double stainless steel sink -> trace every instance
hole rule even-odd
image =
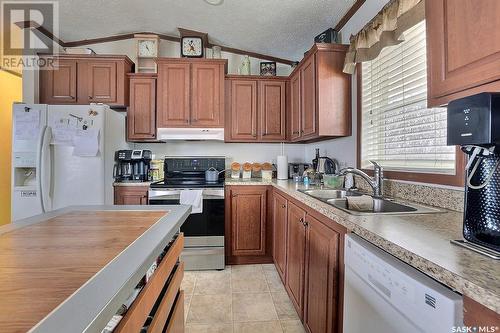
[[[443,212],[443,210],[431,207],[424,206],[416,204],[405,204],[394,202],[393,200],[385,198],[377,198],[373,197],[374,204],[373,205],[373,210],[369,211],[358,211],[349,209],[347,203],[347,197],[352,196],[361,196],[361,193],[353,191],[330,189],[299,189],[299,191],[331,205],[352,215],[367,215],[382,214],[386,215],[407,214],[414,214],[437,213]]]

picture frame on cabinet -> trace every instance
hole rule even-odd
[[[276,62],[260,62],[260,75],[265,76],[276,76]]]

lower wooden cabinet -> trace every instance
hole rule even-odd
[[[267,186],[227,186],[225,196],[226,200],[225,209],[226,222],[225,233],[225,239],[226,263],[234,264],[272,262],[272,254],[271,239],[272,231],[267,222],[267,217],[268,211],[267,206],[268,190]]]
[[[274,192],[273,197],[273,259],[277,270],[283,281],[285,281],[286,267],[286,252],[287,224],[287,207],[288,203],[286,199],[282,196]]]
[[[500,314],[499,314],[468,297],[464,295],[463,301],[463,305],[464,325],[471,327],[500,327]]]
[[[305,285],[304,292],[305,296],[304,325],[309,332],[318,333],[335,332],[339,332],[342,328],[341,314],[342,302],[340,298],[343,278],[341,273],[343,270],[343,242],[345,231],[332,229],[309,214],[306,218],[306,227]]]
[[[305,220],[306,216],[306,212],[294,204],[290,202],[288,203],[287,226],[286,269],[286,273],[285,286],[298,313],[301,319],[303,315],[304,276],[305,262],[306,234],[306,224]]]
[[[114,205],[148,205],[148,186],[114,186]]]

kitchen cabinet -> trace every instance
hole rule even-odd
[[[341,315],[340,310],[342,306],[341,293],[342,286],[341,286],[343,266],[343,233],[342,228],[335,230],[327,226],[333,224],[328,222],[324,223],[308,214],[306,218],[306,229],[305,286],[304,290],[305,298],[304,325],[309,333],[316,333],[337,332],[342,329]]]
[[[342,72],[347,46],[339,44],[315,44],[307,53],[305,57],[290,75],[290,106],[288,113],[290,138],[291,142],[309,142],[336,137],[351,136],[351,76]]]
[[[304,279],[305,261],[306,239],[306,212],[296,205],[288,201],[287,225],[286,280],[285,286],[288,292],[294,306],[301,319],[303,318],[304,294]]]
[[[225,142],[281,142],[286,141],[286,78],[268,78],[257,76],[245,76],[231,75],[226,77],[226,101],[227,109],[226,113]]]
[[[127,111],[127,140],[136,142],[145,141],[150,141],[156,138],[156,74],[132,73],[134,74],[129,74],[130,86],[130,105]]]
[[[290,80],[290,105],[289,111],[290,127],[290,140],[295,141],[301,137],[301,123],[302,125],[301,116],[301,71],[297,71],[291,75]]]
[[[224,111],[223,107],[224,103],[224,67],[219,64],[205,63],[196,63],[192,65],[192,93],[191,97],[192,105],[192,121],[194,125],[205,127],[223,127]]]
[[[129,102],[129,84],[127,74],[133,71],[133,63],[127,56],[111,55],[40,55],[41,61],[47,65],[39,71],[39,77],[40,103],[53,104],[75,104],[104,103],[112,107],[121,108],[128,106]]]
[[[286,141],[285,107],[286,103],[285,98],[285,94],[286,88],[285,81],[269,80],[260,80],[258,84],[259,118],[260,118],[259,135],[259,140],[264,141],[276,140],[277,141]]]
[[[76,104],[77,102],[76,95],[77,97],[77,61],[73,59],[59,59],[56,66],[51,66],[40,72],[40,98],[42,103],[53,104]]]
[[[500,91],[500,22],[497,17],[500,12],[500,2],[495,0],[434,0],[425,2],[427,35],[428,106],[432,107],[446,104],[451,100],[481,92]]]
[[[148,205],[148,192],[149,186],[114,186],[114,205]]]
[[[463,303],[464,325],[470,327],[500,327],[500,315],[492,310],[487,308],[479,303],[468,297],[464,295],[463,299]]]
[[[117,63],[113,61],[95,61],[87,63],[88,73],[88,98],[90,102],[110,104],[116,103],[117,95],[117,83],[116,79],[117,67]]]
[[[267,186],[227,186],[225,195],[226,199],[225,212],[226,224],[225,222],[226,262],[230,264],[249,263],[267,263],[272,262],[272,250],[271,246],[272,238],[272,231],[267,222],[268,206],[268,190]]]
[[[286,199],[282,196],[274,192],[273,197],[273,257],[276,268],[283,281],[285,281],[286,265],[286,253],[287,219],[287,209],[288,203]]]
[[[254,80],[230,80],[229,85],[230,89],[227,94],[230,100],[230,109],[228,116],[230,127],[226,132],[226,141],[257,141],[257,82]]]
[[[227,70],[227,60],[212,59],[157,58],[158,71],[157,88],[157,126],[162,128],[183,127],[224,127],[224,75]]]

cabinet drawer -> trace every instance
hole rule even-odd
[[[184,291],[180,291],[179,295],[176,302],[169,319],[168,325],[166,329],[166,333],[184,333]]]
[[[168,278],[173,270],[184,247],[184,237],[182,233],[180,233],[157,268],[150,280],[136,299],[124,317],[120,322],[115,331],[116,333],[127,332],[135,333],[140,331],[158,298]],[[181,276],[182,281],[182,273]]]
[[[168,316],[172,308],[177,305],[176,301],[176,297],[179,293],[180,288],[181,284],[184,274],[184,264],[182,261],[178,266],[172,278],[162,299],[160,304],[157,309],[156,312],[147,332],[150,333],[161,333],[167,322]]]

